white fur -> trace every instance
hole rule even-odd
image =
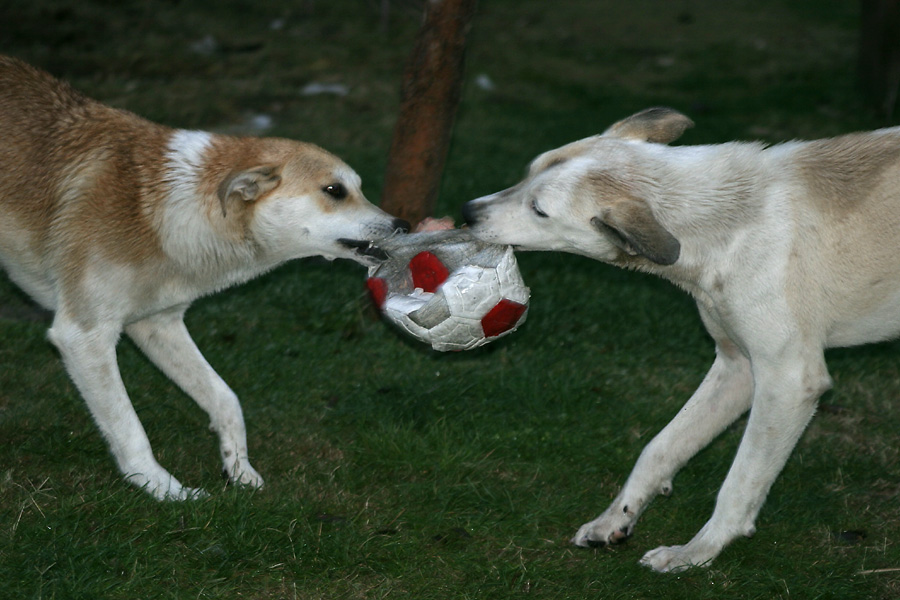
[[[11,217],[0,221],[0,265],[8,274],[10,279],[42,306],[51,310],[56,308],[56,291],[41,269],[40,258],[32,254],[28,249],[34,245],[34,234],[15,219]]]
[[[223,239],[212,220],[220,216],[217,207],[196,202],[198,189],[204,177],[205,155],[212,141],[212,134],[201,131],[175,130],[168,145],[166,182],[169,188],[160,217],[161,240],[165,253],[178,263],[186,276],[181,285],[198,288],[196,293],[207,293],[243,282],[276,264],[260,265],[258,257],[254,256],[254,246],[230,242]]]
[[[716,359],[704,380],[679,413],[644,449],[619,495],[600,516],[580,527],[572,541],[579,546],[619,542],[631,534],[641,513],[658,493],[670,494],[675,473],[695,454],[749,409],[749,421],[734,462],[721,488],[712,517],[687,544],[657,548],[644,556],[642,563],[658,571],[676,571],[711,562],[734,537],[754,534],[755,520],[769,490],[815,410],[819,396],[832,385],[823,357],[824,347],[864,343],[897,337],[900,325],[900,128],[810,143],[794,142],[770,148],[742,143],[678,148],[645,141],[638,136],[651,110],[614,125],[606,134],[558,148],[536,159],[526,179],[511,189],[470,202],[465,209],[473,232],[482,239],[530,250],[566,250],[623,266],[657,273],[694,295],[703,321],[716,344]],[[651,260],[654,240],[667,240],[653,222],[679,242],[679,252]],[[675,119],[675,139],[685,124],[684,117],[664,110],[663,119]],[[594,223],[601,216],[607,224],[625,223],[618,236]],[[583,193],[588,182],[595,182],[592,194]],[[646,131],[659,132],[655,122]]]

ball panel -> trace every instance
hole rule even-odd
[[[414,287],[424,290],[425,292],[434,293],[441,284],[445,282],[449,275],[449,271],[439,258],[432,253],[424,250],[412,258],[409,263],[409,267],[412,277]]]
[[[388,284],[386,280],[380,277],[371,277],[366,280],[366,284],[370,297],[376,306],[380,309],[382,309],[388,293]]]
[[[410,318],[410,314],[425,306],[433,296],[433,294],[416,290],[412,293],[407,295],[389,295],[383,306],[383,313],[389,320],[412,336],[420,339],[427,340],[431,330],[418,324]]]
[[[431,329],[452,316],[450,309],[440,288],[423,306],[409,313],[409,318],[418,325],[427,329]]]
[[[429,331],[430,342],[433,348],[438,351],[455,351],[468,350],[484,344],[487,340],[483,335],[480,321],[472,319],[459,318],[455,316],[443,322]]]
[[[527,305],[530,297],[530,290],[525,284],[518,267],[512,248],[508,247],[496,267],[496,274],[499,285],[500,295],[505,298]]]
[[[485,337],[489,338],[498,336],[511,330],[515,327],[526,311],[528,307],[523,304],[504,298],[493,307],[481,320],[482,329]]]
[[[478,319],[496,303],[500,297],[500,291],[499,284],[496,278],[496,272],[493,268],[468,265],[455,270],[442,288],[445,294],[452,313],[456,316]]]

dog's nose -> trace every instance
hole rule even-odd
[[[475,225],[478,219],[477,218],[475,207],[471,201],[464,204],[462,210],[462,214],[463,222],[468,225],[471,226]]]
[[[398,218],[394,218],[392,222],[392,226],[395,231],[401,233],[408,233],[411,227],[409,222],[405,220]]]

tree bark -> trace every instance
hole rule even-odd
[[[891,117],[896,106],[900,84],[900,0],[861,0],[861,14],[858,71],[859,82],[864,92],[870,99],[877,110],[887,117]]]
[[[466,35],[475,12],[476,0],[426,0],[424,20],[405,71],[401,94],[401,105],[390,148],[381,203],[381,208],[415,225],[434,211],[445,161],[448,152],[454,118],[461,94],[464,65]]]

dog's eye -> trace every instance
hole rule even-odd
[[[348,192],[344,185],[340,183],[335,183],[326,186],[322,188],[323,192],[324,192],[331,197],[336,200],[342,200],[346,198],[348,194]]]
[[[531,208],[536,215],[542,218],[549,218],[549,215],[540,209],[537,205],[536,201],[532,200],[531,204]]]

